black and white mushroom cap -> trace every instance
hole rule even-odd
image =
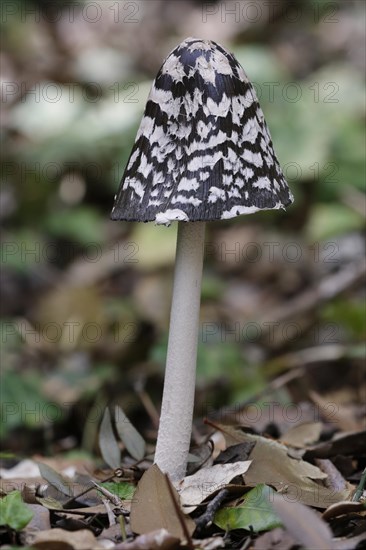
[[[116,197],[111,216],[112,220],[141,221],[168,225],[173,221],[205,221],[225,219],[262,210],[284,208],[294,201],[276,157],[268,128],[254,89],[242,67],[231,53],[214,41],[187,38],[169,54],[159,71],[151,89],[135,142]]]

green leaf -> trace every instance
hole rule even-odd
[[[243,503],[237,507],[223,508],[216,513],[214,519],[214,523],[221,528],[228,531],[236,529],[252,529],[256,532],[270,530],[283,525],[280,520],[274,512],[268,501],[275,492],[275,491],[265,484],[260,484],[245,495]]]
[[[109,491],[123,500],[131,500],[133,497],[136,488],[133,484],[125,482],[116,483],[114,482],[105,482],[100,484],[101,486]]]
[[[30,522],[33,517],[33,513],[22,500],[20,491],[13,491],[0,500],[0,525],[6,525],[15,530],[21,530]]]
[[[112,469],[117,469],[120,465],[120,450],[116,439],[113,430],[110,413],[108,408],[106,408],[104,414],[101,424],[99,434],[99,446],[102,456],[104,460]]]
[[[21,425],[32,429],[43,425],[47,422],[43,411],[49,411],[48,406],[52,406],[42,395],[42,382],[41,375],[31,368],[20,376],[16,370],[12,371],[6,371],[7,366],[11,365],[11,354],[15,354],[10,350],[6,350],[6,343],[3,347],[1,355],[1,363],[4,367],[2,374],[2,382],[0,385],[0,398],[2,405],[2,415],[0,427],[0,434],[2,438],[7,431],[15,428]]]
[[[64,510],[62,503],[55,499],[51,497],[37,497],[36,499],[38,503],[42,505],[42,506],[51,510]]]
[[[128,418],[123,411],[121,407],[117,406],[115,410],[115,419],[117,432],[119,436],[123,442],[127,450],[131,455],[134,458],[139,461],[143,459],[145,455],[146,447],[145,441],[140,434],[132,424]]]
[[[37,462],[40,472],[42,477],[56,489],[69,497],[73,497],[73,489],[70,480],[66,480],[63,476],[56,471],[45,463]]]
[[[346,206],[334,203],[326,204],[321,203],[313,206],[312,211],[307,223],[306,230],[306,234],[311,242],[326,240],[344,233],[362,229],[364,222],[363,217]]]
[[[57,237],[68,238],[83,245],[93,244],[93,250],[90,251],[97,259],[100,249],[94,247],[103,241],[103,226],[101,218],[96,209],[84,206],[80,207],[58,211],[57,216],[52,213],[45,219],[45,229],[50,232],[53,236]]]
[[[348,341],[354,342],[356,340],[364,341],[366,334],[366,323],[364,303],[361,301],[354,300],[354,301],[340,297],[325,305],[320,312],[321,318],[324,323],[324,328],[329,331],[329,337],[332,330],[333,341],[339,339],[340,326],[348,337]]]

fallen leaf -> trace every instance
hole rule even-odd
[[[174,484],[178,491],[183,509],[185,514],[189,514],[196,509],[198,505],[211,495],[229,484],[232,479],[247,472],[252,461],[237,461],[239,462],[224,464],[218,464],[207,468],[203,468],[191,476],[187,476],[181,481]]]
[[[224,425],[223,430],[228,444],[246,441],[254,441],[256,445],[251,452],[250,457],[252,464],[245,476],[245,483],[254,486],[261,483],[274,487],[277,491],[286,493],[288,500],[297,501],[307,505],[319,508],[326,508],[332,503],[348,499],[350,492],[349,487],[344,491],[336,492],[325,487],[313,480],[324,480],[328,476],[317,467],[303,460],[290,457],[286,446],[268,438],[246,433]]]
[[[90,516],[103,515],[107,514],[104,504],[99,504],[99,505],[84,507],[70,508],[64,509],[66,508],[62,508],[50,509],[53,511],[58,512],[62,512],[62,517],[75,517],[74,513],[79,514],[83,514],[84,517]]]
[[[347,501],[343,501],[334,504],[330,506],[323,512],[322,517],[323,519],[328,521],[333,518],[341,515],[360,512],[362,511],[366,511],[366,503],[358,502]]]
[[[104,413],[99,432],[99,447],[103,458],[106,463],[113,469],[117,469],[120,465],[121,460],[120,455],[120,450],[113,431],[110,413],[108,408],[106,408]]]
[[[139,534],[145,534],[155,530],[164,528],[173,536],[184,540],[184,535],[182,527],[173,505],[171,496],[164,475],[155,463],[143,475],[137,486],[134,496],[131,508],[130,523],[132,531]],[[191,535],[195,528],[195,524],[191,518],[185,518],[186,526]],[[173,486],[174,495],[176,500],[179,504],[179,497]]]
[[[146,450],[146,444],[143,438],[133,425],[125,414],[121,407],[116,406],[115,413],[115,421],[117,432],[119,436],[124,444],[127,450],[133,458],[138,461],[142,460],[144,458]]]
[[[139,536],[132,542],[118,544],[113,548],[116,550],[173,550],[179,546],[180,539],[171,535],[166,529],[161,529],[145,534]]]
[[[314,550],[331,550],[335,548],[335,543],[330,529],[326,523],[310,508],[298,502],[285,500],[284,496],[275,494],[271,498],[271,504],[275,512],[281,519],[286,529],[294,539],[306,548]]]
[[[254,545],[254,550],[292,550],[294,546],[297,546],[295,539],[286,531],[282,528],[276,528],[272,530],[263,534],[256,539]]]
[[[226,531],[237,529],[253,530],[255,532],[270,530],[276,527],[282,526],[282,522],[274,512],[269,503],[270,499],[275,492],[273,489],[263,484],[261,484],[248,492],[243,498],[243,502],[239,506],[223,508],[216,513],[214,519],[214,523],[222,529]]]
[[[304,454],[304,458],[327,458],[339,455],[351,456],[359,453],[363,453],[365,449],[366,431],[356,431],[358,432],[338,433],[329,441],[322,442],[306,450]]]
[[[310,422],[301,424],[300,424],[289,429],[286,433],[281,436],[281,442],[287,445],[299,448],[302,448],[310,444],[316,443],[319,439],[322,428],[322,422]]]
[[[56,510],[64,510],[63,505],[62,503],[55,499],[51,497],[37,497],[37,502],[47,509],[55,511]]]
[[[76,550],[103,550],[103,547],[98,542],[92,532],[86,529],[83,529],[73,532],[58,528],[40,532],[35,534],[31,546],[39,550],[61,550],[69,548]]]

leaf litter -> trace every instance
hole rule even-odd
[[[51,550],[65,547],[77,550],[110,548],[117,550],[168,550],[178,548],[235,548],[238,539],[254,549],[282,548],[291,550],[297,548],[349,550],[360,548],[366,539],[365,528],[360,527],[366,518],[366,508],[363,500],[365,475],[357,486],[346,480],[330,459],[342,452],[352,454],[362,448],[361,433],[337,433],[325,442],[320,441],[324,422],[303,422],[285,431],[278,440],[254,433],[243,426],[207,423],[211,430],[210,439],[202,439],[202,449],[211,441],[212,452],[196,472],[173,484],[149,458],[147,444],[119,406],[113,419],[106,408],[100,427],[99,443],[105,463],[115,469],[90,471],[90,462],[85,462],[84,473],[70,467],[57,470],[44,461],[20,463],[13,471],[4,469],[1,505],[3,535],[13,533],[20,543]],[[340,521],[349,516],[357,527],[340,536]],[[213,441],[221,441],[217,452]],[[359,502],[351,501],[357,493]]]

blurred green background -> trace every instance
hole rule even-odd
[[[1,347],[2,437],[8,451],[51,453],[82,448],[94,453],[99,419],[107,403],[118,402],[150,441],[154,441],[162,388],[174,262],[176,227],[109,221],[114,196],[135,137],[153,78],[167,54],[188,35],[213,39],[233,51],[254,84],[273,138],[275,149],[296,201],[286,212],[267,212],[208,225],[202,296],[196,408],[197,418],[260,396],[273,378],[295,367],[304,369],[293,383],[276,392],[277,402],[306,401],[310,390],[328,392],[347,387],[346,401],[362,399],[362,344],[365,338],[364,294],[365,166],[365,3],[354,1],[203,2],[188,0],[30,2],[6,0],[1,3],[2,50],[1,55],[2,116],[1,181],[2,266],[1,273]]]

